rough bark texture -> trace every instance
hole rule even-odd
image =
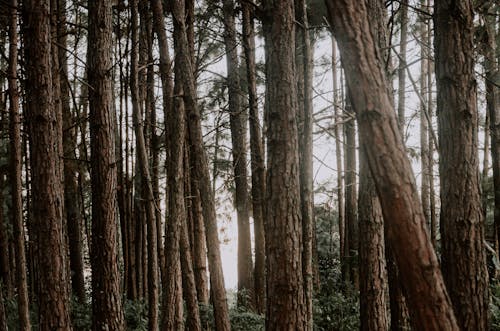
[[[192,57],[188,45],[184,12],[184,0],[173,2],[173,8],[174,32],[177,36],[178,49],[175,50],[178,57],[177,64],[180,68],[184,92],[183,96],[187,114],[187,125],[191,142],[191,155],[193,156],[194,166],[199,182],[200,196],[203,209],[203,217],[205,224],[208,253],[208,260],[210,275],[210,281],[216,326],[217,330],[225,331],[230,329],[229,318],[229,314],[223,275],[218,235],[217,222],[214,196],[211,187],[207,156],[203,144],[200,112],[197,105],[196,96],[195,81],[193,72]]]
[[[49,1],[39,1],[25,0],[23,4],[23,29],[25,46],[26,92],[26,112],[30,137],[30,142],[32,198],[32,214],[33,230],[37,232],[36,239],[36,259],[39,270],[44,270],[39,275],[38,301],[39,311],[39,329],[50,331],[71,329],[69,313],[69,301],[67,285],[65,250],[65,242],[63,232],[63,189],[60,178],[62,163],[60,157],[62,153],[60,144],[62,137],[61,126],[58,122],[59,116],[55,107],[52,83],[52,73],[50,15],[50,6]]]
[[[255,303],[257,312],[264,313],[265,309],[265,300],[266,296],[265,287],[265,244],[264,223],[265,171],[264,150],[262,144],[262,135],[259,117],[256,75],[255,50],[255,34],[253,18],[253,9],[249,3],[243,0],[241,4],[243,13],[242,24],[243,33],[242,38],[246,63],[248,95],[249,113],[250,143],[251,159],[252,181],[252,202],[254,226],[255,260],[254,272],[255,290]]]
[[[459,330],[439,267],[438,261],[426,229],[425,221],[409,159],[407,158],[390,95],[388,83],[384,73],[383,58],[371,34],[365,2],[355,3],[345,0],[326,0],[330,21],[340,47],[348,84],[352,94],[353,106],[356,112],[362,140],[372,142],[363,145],[379,196],[383,213],[388,229],[388,240],[392,243],[400,273],[405,280],[404,284],[408,299],[413,326],[416,330]]]
[[[387,330],[388,324],[386,305],[387,278],[386,269],[384,235],[384,222],[380,202],[377,195],[376,188],[363,152],[360,152],[360,159],[359,215],[359,236],[360,244],[359,248],[360,272],[360,310],[361,330]]]
[[[359,279],[358,250],[359,242],[358,237],[357,202],[357,171],[356,167],[357,163],[356,158],[356,127],[353,118],[354,114],[351,102],[351,93],[348,86],[347,88],[344,113],[346,118],[348,119],[344,126],[345,143],[344,147],[345,191],[345,239],[344,243],[345,263],[345,276],[348,281],[357,288],[359,287]]]
[[[494,12],[495,13],[495,6],[486,1],[485,6],[482,10],[483,18],[485,22],[485,30],[483,49],[483,53],[485,58],[483,65],[485,70],[486,102],[486,106],[490,121],[489,125],[491,141],[491,147],[494,193],[494,228],[497,253],[500,252],[500,246],[498,245],[500,237],[500,103],[499,90],[498,83],[500,83],[498,76],[498,66],[495,54],[497,48],[497,44],[496,40],[498,32],[496,32]],[[483,212],[486,216],[486,211]]]
[[[304,296],[302,266],[302,229],[300,195],[297,114],[297,104],[295,72],[295,17],[293,1],[280,0],[266,3],[264,22],[268,54],[266,95],[267,93],[268,128],[267,132],[268,150],[268,169],[266,190],[267,210],[266,235],[267,269],[267,295],[266,330],[302,330],[306,323],[306,309],[304,303]]]
[[[80,225],[81,221],[81,210],[77,179],[76,148],[76,131],[77,127],[74,123],[70,105],[70,96],[68,76],[67,57],[65,52],[59,52],[59,61],[60,69],[58,73],[60,79],[61,99],[63,126],[64,177],[64,200],[66,223],[67,227],[72,291],[81,303],[85,301],[85,293],[83,267],[82,242]],[[56,14],[57,18],[57,42],[63,49],[67,48],[66,7],[66,0],[59,0]]]
[[[0,331],[8,331],[6,315],[4,301],[3,284],[0,280]]]
[[[250,307],[254,307],[254,287],[252,253],[251,245],[248,202],[249,202],[248,191],[247,168],[246,111],[242,106],[241,101],[241,90],[239,72],[239,66],[235,17],[236,15],[233,0],[224,0],[223,5],[224,27],[225,27],[224,38],[227,60],[227,82],[229,99],[230,124],[232,147],[232,153],[235,184],[235,203],[237,215],[238,227],[238,305]]]
[[[309,29],[306,0],[295,0],[295,15],[297,23],[296,28],[296,42],[295,47],[296,55],[295,59],[296,63],[296,73],[298,104],[297,112],[298,117],[299,153],[300,185],[301,208],[302,218],[302,238],[303,242],[302,261],[302,265],[304,284],[304,301],[306,312],[306,323],[303,330],[313,330],[313,308],[312,304],[313,292],[313,280],[314,276],[313,267],[313,238],[315,231],[314,221],[313,170],[313,105],[312,98],[313,90],[312,86],[313,62],[313,51]]]
[[[158,313],[159,293],[158,260],[156,224],[156,207],[151,178],[148,150],[146,146],[145,131],[145,126],[139,101],[138,74],[139,76],[138,59],[138,37],[137,33],[138,27],[137,10],[138,4],[137,0],[131,1],[131,18],[132,40],[131,63],[131,73],[130,77],[133,113],[133,118],[136,140],[136,151],[138,158],[138,166],[142,180],[142,196],[146,213],[147,239],[147,257],[148,307],[148,329],[153,331],[158,329]],[[147,24],[141,14],[141,24],[145,29]]]
[[[92,240],[91,255],[92,277],[92,304],[93,316],[92,327],[94,331],[103,330],[124,330],[124,318],[121,302],[120,279],[117,260],[117,249],[116,188],[117,182],[115,148],[115,121],[113,107],[111,74],[112,60],[112,3],[107,0],[89,1],[88,71],[89,91],[91,145],[91,161],[92,209]]]
[[[439,138],[441,206],[442,269],[461,330],[486,330],[488,326],[488,282],[484,250],[483,216],[481,207],[477,144],[477,132],[476,83],[474,71],[474,45],[473,6],[471,0],[463,1],[446,0],[435,2],[435,39],[436,79],[438,88],[437,105]]]
[[[17,296],[19,323],[19,329],[22,331],[29,331],[31,328],[29,317],[29,305],[27,279],[25,244],[25,237],[23,219],[22,186],[22,165],[21,124],[19,109],[19,100],[17,68],[17,58],[18,54],[17,47],[18,43],[17,22],[17,0],[11,0],[9,32],[9,67],[8,88],[10,108],[9,112],[10,116],[9,130],[10,148],[10,168],[12,191],[12,216],[16,266],[16,274]]]
[[[359,239],[360,309],[361,330],[387,330],[388,324],[386,306],[387,279],[385,253],[384,222],[382,212],[375,185],[366,158],[365,153],[362,149],[359,154],[360,165],[359,174],[359,196],[358,205]],[[387,45],[386,15],[384,2],[380,0],[367,0],[367,8],[371,12],[370,21],[374,37],[380,48],[384,50]],[[360,134],[360,144],[371,143],[364,140]],[[383,52],[383,59],[387,59],[387,52]]]

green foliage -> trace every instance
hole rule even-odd
[[[230,310],[230,316],[231,330],[236,331],[259,331],[265,329],[265,317],[261,315],[255,313],[244,308],[236,307],[232,307]],[[215,322],[214,318],[213,309],[211,305],[203,305],[203,304],[199,306],[200,308],[200,315],[202,327],[203,330],[215,330]]]
[[[91,303],[87,301],[83,303],[79,302],[74,296],[71,301],[71,317],[74,329],[77,330],[91,330],[92,322],[92,312]]]
[[[315,212],[317,217],[316,220],[316,229],[318,248],[318,264],[321,283],[321,290],[316,295],[313,301],[314,307],[313,307],[315,330],[321,331],[340,330],[359,330],[359,293],[351,287],[346,285],[342,280],[339,256],[339,241],[336,229],[336,213],[324,208],[317,207]]]
[[[136,301],[126,300],[124,304],[124,313],[125,321],[127,326],[127,330],[134,331],[146,331],[148,328],[148,307],[146,302],[142,300]]]
[[[500,331],[500,283],[498,282],[492,282],[490,286],[491,294],[490,307],[489,305],[490,315],[490,329]]]

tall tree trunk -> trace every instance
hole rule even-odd
[[[338,223],[339,235],[339,254],[341,266],[342,277],[344,280],[346,276],[344,271],[345,259],[345,214],[344,191],[344,177],[342,156],[343,146],[343,137],[344,139],[343,131],[342,120],[339,108],[341,104],[341,98],[339,98],[337,76],[337,49],[336,42],[332,34],[331,40],[332,44],[332,75],[333,83],[334,105],[335,127],[334,131],[336,154],[337,176]]]
[[[147,289],[148,304],[149,308],[148,313],[148,330],[158,330],[158,305],[159,301],[158,286],[158,264],[156,222],[155,202],[151,179],[148,152],[145,140],[144,125],[141,108],[139,104],[139,91],[138,42],[138,0],[131,1],[131,18],[132,40],[131,63],[131,72],[130,76],[133,113],[133,118],[136,140],[136,152],[138,156],[138,166],[142,179],[141,181],[144,204],[146,210],[147,240],[147,280],[148,284]],[[143,29],[147,29],[147,23],[141,16],[141,24]]]
[[[428,104],[427,100],[431,94],[427,92],[431,89],[427,85],[427,71],[428,67],[427,63],[429,56],[427,50],[429,44],[427,38],[427,28],[425,18],[422,14],[419,18],[420,20],[420,33],[421,51],[420,76],[419,80],[420,90],[419,92],[421,96],[420,101],[420,147],[421,169],[421,197],[424,216],[430,228],[430,211],[429,188],[429,154],[428,147],[429,133],[427,114],[427,108]],[[422,0],[420,7],[424,10],[426,9],[426,0]]]
[[[355,288],[359,288],[358,246],[359,246],[358,236],[357,201],[357,175],[356,167],[357,163],[356,156],[356,129],[351,101],[351,93],[348,86],[347,89],[344,113],[347,120],[344,125],[344,130],[345,140],[344,149],[345,189],[345,235],[344,248],[346,267],[346,273],[347,279]]]
[[[254,226],[255,265],[254,270],[255,302],[257,313],[264,313],[265,309],[265,244],[264,223],[265,169],[264,153],[262,143],[262,135],[259,117],[256,75],[255,50],[255,34],[253,18],[253,8],[246,2],[242,0],[241,4],[243,12],[243,45],[245,54],[248,92],[249,116],[250,140],[251,160],[252,182],[252,202]]]
[[[368,13],[364,2],[358,3],[342,0],[327,0],[329,19],[340,48],[349,88],[351,89],[353,106],[356,112],[361,134],[362,142],[371,141],[362,145],[374,179],[388,230],[388,239],[392,246],[401,275],[406,281],[404,285],[407,293],[413,327],[418,330],[458,330],[457,324],[439,267],[438,260],[428,236],[424,217],[409,159],[406,156],[402,139],[398,126],[387,79],[384,72],[383,57],[370,31]]]
[[[439,138],[441,205],[442,269],[461,330],[486,330],[488,326],[488,279],[485,260],[484,247],[483,216],[481,206],[477,144],[477,126],[476,85],[474,69],[474,45],[473,8],[472,1],[436,1],[434,6],[436,78],[438,88],[437,107],[439,130]]]
[[[386,234],[386,262],[388,278],[389,295],[390,317],[391,320],[390,325],[391,330],[404,330],[409,329],[409,316],[405,298],[403,293],[402,284],[399,271],[395,259],[395,255],[390,243],[387,239],[387,232]],[[405,144],[405,135],[406,117],[405,113],[406,103],[406,90],[407,50],[408,26],[408,0],[404,0],[400,2],[400,42],[398,72],[398,101],[397,108],[398,124],[401,135]]]
[[[176,1],[173,5],[174,33],[176,34],[178,49],[175,50],[178,55],[178,62],[176,63],[180,68],[184,91],[184,99],[187,115],[187,125],[191,141],[191,152],[194,159],[194,167],[198,176],[200,193],[203,210],[203,218],[205,223],[211,291],[217,330],[224,331],[230,329],[229,320],[229,316],[220,251],[219,245],[216,214],[215,207],[215,202],[210,182],[210,177],[206,152],[203,147],[203,143],[200,113],[197,105],[196,98],[195,80],[193,71],[192,58],[188,45],[184,12],[184,1]]]
[[[69,84],[68,75],[67,58],[65,52],[59,52],[59,61],[60,69],[58,73],[60,80],[63,127],[64,176],[64,201],[66,221],[69,244],[69,257],[72,288],[73,292],[80,302],[85,302],[85,293],[83,267],[82,244],[80,224],[81,222],[81,207],[79,203],[79,196],[77,180],[76,147],[76,131],[77,127],[74,123],[70,105]],[[57,16],[58,18],[57,33],[58,43],[64,50],[67,46],[66,11],[66,0],[58,0]]]
[[[21,123],[19,107],[19,100],[17,66],[18,48],[17,17],[18,13],[17,8],[17,0],[11,0],[9,32],[9,76],[8,80],[10,111],[10,128],[9,132],[10,144],[10,163],[12,194],[12,216],[16,263],[16,276],[19,328],[22,331],[29,331],[31,327],[29,316],[29,304],[27,278],[25,244],[26,240],[24,231],[23,216],[22,189],[22,160]]]
[[[360,289],[360,310],[361,330],[387,330],[388,324],[386,306],[387,275],[385,270],[386,262],[385,258],[384,223],[382,212],[375,185],[366,158],[365,152],[361,150],[359,154],[360,164],[359,174],[360,178],[358,207],[359,233],[359,267]],[[388,35],[386,27],[386,15],[384,2],[380,0],[367,0],[367,8],[372,13],[370,17],[373,34],[380,49],[386,49]],[[363,135],[359,135],[360,144],[371,143],[363,140]],[[383,54],[384,61],[387,62],[388,53],[386,50]]]
[[[233,165],[235,181],[235,202],[238,224],[238,305],[250,307],[254,307],[254,285],[252,255],[248,204],[249,200],[248,195],[247,165],[246,112],[242,106],[240,97],[241,91],[239,72],[239,66],[237,40],[235,21],[235,9],[233,0],[224,0],[223,4],[224,28],[225,26],[224,39],[227,58],[227,80],[229,99],[230,125],[231,133]]]
[[[0,171],[0,183],[2,188],[0,191],[0,280],[2,281],[7,297],[10,298],[14,295],[14,287],[11,281],[11,271],[10,264],[9,247],[9,243],[8,226],[7,221],[4,216],[4,193],[3,189],[5,185],[5,175],[4,171]]]
[[[267,133],[268,147],[268,169],[266,190],[267,210],[266,235],[267,269],[267,295],[266,330],[302,330],[307,322],[307,313],[304,301],[304,289],[302,263],[302,232],[300,194],[300,180],[298,132],[296,118],[298,111],[295,74],[295,13],[293,1],[281,0],[266,4],[265,12],[267,16],[263,18],[264,31],[269,52],[267,56],[267,77],[266,96],[269,125]]]
[[[90,123],[91,135],[91,152],[92,216],[92,245],[91,249],[93,330],[124,330],[124,317],[121,303],[120,280],[117,261],[116,214],[116,188],[115,123],[113,108],[111,72],[112,62],[112,3],[108,1],[89,1],[88,71],[89,89]]]
[[[298,23],[296,31],[295,46],[296,55],[295,59],[298,102],[297,106],[299,146],[300,192],[301,202],[303,251],[302,252],[302,265],[304,284],[304,301],[306,312],[306,323],[303,330],[313,330],[313,308],[312,304],[313,292],[313,280],[314,276],[313,267],[313,250],[316,250],[313,246],[313,237],[315,232],[313,190],[313,105],[312,98],[313,52],[311,41],[306,4],[306,0],[295,0],[295,16]]]
[[[500,251],[498,245],[500,237],[500,104],[499,89],[497,84],[498,80],[498,67],[497,60],[495,55],[497,47],[497,32],[495,24],[495,6],[489,3],[485,3],[485,7],[481,9],[483,18],[485,23],[485,32],[483,48],[484,61],[486,94],[486,106],[490,121],[489,126],[490,132],[493,175],[494,199],[495,203],[494,212],[494,225],[495,241],[497,244],[497,255]]]
[[[51,53],[50,6],[49,1],[42,1],[24,0],[23,5],[23,28],[25,47],[26,89],[26,112],[30,137],[30,143],[32,194],[32,216],[33,228],[37,233],[36,251],[38,268],[44,271],[39,274],[38,302],[39,310],[39,330],[66,330],[71,329],[69,313],[69,300],[67,287],[65,239],[63,233],[63,188],[61,184],[61,157],[60,143],[62,138],[61,125],[57,124],[59,117],[55,108],[51,69],[52,65]]]
[[[404,131],[406,119],[405,118],[406,96],[406,77],[407,63],[406,59],[407,55],[408,20],[408,0],[403,0],[399,2],[400,8],[400,22],[401,26],[400,31],[399,64],[398,71],[398,123],[404,138]]]

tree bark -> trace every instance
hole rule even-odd
[[[252,202],[254,226],[255,265],[254,269],[255,303],[257,313],[265,313],[266,290],[265,285],[265,240],[264,227],[265,221],[264,217],[265,177],[265,169],[264,152],[262,144],[262,135],[259,117],[256,75],[255,50],[255,33],[253,19],[253,8],[247,2],[243,1],[241,3],[243,13],[242,16],[243,34],[242,38],[245,55],[247,76],[249,115],[250,139],[252,182]]]
[[[304,289],[302,263],[302,225],[301,218],[299,154],[298,133],[296,117],[298,113],[297,88],[295,74],[295,13],[293,1],[281,1],[266,2],[265,12],[267,16],[262,19],[268,53],[266,61],[267,75],[266,97],[268,116],[268,129],[267,133],[268,149],[268,168],[266,189],[267,211],[266,233],[267,271],[267,295],[266,330],[302,330],[307,322],[307,313],[304,301]]]
[[[17,60],[18,54],[17,47],[18,43],[17,22],[17,0],[11,0],[9,35],[9,76],[8,80],[10,111],[10,129],[9,133],[10,143],[10,162],[12,193],[12,214],[13,230],[15,246],[16,268],[17,299],[18,305],[19,327],[21,331],[29,331],[31,327],[29,316],[29,304],[27,278],[25,244],[26,240],[24,231],[23,216],[22,191],[22,161],[21,122],[19,108],[19,100],[17,68]]]
[[[111,73],[112,61],[112,3],[108,1],[89,1],[88,71],[89,89],[90,123],[91,135],[91,152],[92,216],[92,240],[91,255],[92,277],[92,302],[93,316],[92,327],[94,331],[101,330],[124,330],[124,317],[121,303],[120,280],[117,261],[116,214],[116,188],[117,184],[115,146],[115,122],[113,108]]]
[[[248,205],[247,156],[246,123],[246,112],[241,103],[241,90],[239,72],[239,66],[235,17],[234,0],[223,0],[224,40],[227,59],[227,82],[229,98],[230,127],[231,133],[233,166],[235,181],[235,205],[237,214],[238,228],[238,306],[254,307],[254,286],[252,254]]]
[[[184,92],[183,97],[187,114],[187,125],[191,141],[191,150],[194,160],[194,164],[199,182],[200,196],[203,209],[203,218],[205,223],[211,291],[216,325],[217,330],[224,331],[230,329],[228,308],[220,253],[215,206],[215,202],[210,182],[210,177],[206,152],[203,147],[203,143],[200,113],[197,105],[195,83],[192,61],[192,56],[189,50],[184,13],[184,1],[175,1],[173,5],[174,33],[178,36],[178,48],[176,51],[179,60],[176,65],[180,67],[182,78]]]
[[[370,144],[363,144],[362,148],[366,154],[369,166],[378,192],[383,214],[388,228],[388,239],[392,244],[400,273],[406,281],[404,285],[407,293],[413,327],[418,330],[459,330],[439,267],[438,261],[427,232],[423,213],[409,159],[406,156],[402,139],[398,126],[383,65],[383,57],[370,31],[367,9],[364,2],[359,3],[343,0],[326,0],[330,21],[339,44],[347,79],[363,142],[370,141]]]
[[[304,326],[304,330],[313,330],[313,308],[312,304],[313,292],[313,283],[314,273],[313,268],[314,250],[313,239],[315,231],[314,212],[313,179],[313,104],[312,99],[313,51],[309,29],[306,0],[295,0],[295,16],[298,23],[296,28],[295,47],[296,55],[295,55],[298,104],[297,114],[298,116],[298,133],[299,153],[300,191],[302,222],[302,239],[303,243],[302,261],[302,265],[304,284],[304,301],[306,312],[306,322]]]
[[[459,325],[462,330],[486,330],[488,326],[488,279],[485,260],[484,247],[483,216],[481,207],[477,144],[477,129],[476,83],[474,69],[474,41],[473,8],[472,1],[436,1],[434,6],[436,77],[438,88],[437,105],[439,138],[441,205],[442,269]]]
[[[25,46],[26,90],[26,111],[30,141],[32,197],[32,215],[33,229],[37,232],[36,239],[36,258],[39,269],[44,271],[39,274],[38,300],[39,312],[39,329],[50,331],[71,329],[69,310],[69,300],[67,286],[65,241],[63,227],[63,188],[61,184],[61,152],[62,126],[58,124],[59,116],[55,110],[54,92],[52,85],[52,73],[50,11],[50,1],[40,1],[24,0],[23,5],[23,29]]]

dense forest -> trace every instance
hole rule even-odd
[[[309,331],[324,330],[500,330],[500,3],[491,0],[0,0],[0,331],[125,330]]]

